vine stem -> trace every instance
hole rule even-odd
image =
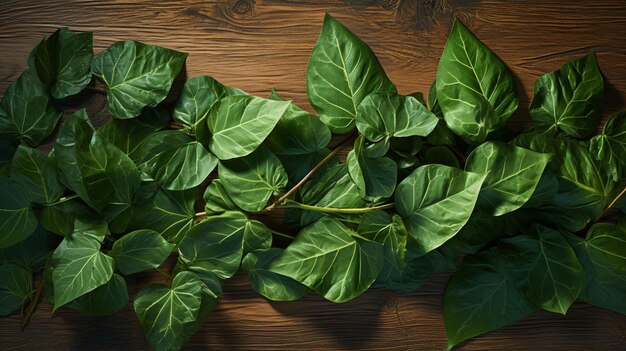
[[[297,208],[305,210],[327,213],[335,213],[354,214],[358,214],[367,212],[375,210],[381,210],[390,209],[395,207],[395,203],[392,203],[369,207],[361,208],[340,208],[322,207],[309,205],[289,200],[289,205],[285,207]]]
[[[42,295],[42,292],[44,288],[44,278],[41,276],[41,280],[38,285],[35,292],[34,296],[27,307],[24,311],[22,318],[22,323],[21,328],[24,329],[33,313]]]
[[[79,195],[78,194],[74,194],[66,197],[61,197],[58,201],[44,205],[47,206],[54,206],[65,202],[70,201],[79,197]]]
[[[272,233],[282,237],[287,238],[293,240],[295,240],[295,236],[291,235],[281,232],[277,231],[273,229],[270,229]]]
[[[182,125],[182,124],[174,122],[172,122],[167,125],[167,128],[177,130],[183,129],[186,127]]]
[[[613,200],[596,218],[593,223],[595,223],[601,219],[617,202],[618,201],[626,194],[626,186]]]
[[[271,204],[261,211],[262,213],[272,211],[275,207],[279,205],[292,195],[317,171],[328,161],[349,141],[354,138],[355,134],[351,134],[351,135],[338,144],[335,148],[310,171],[295,185],[287,192]]]

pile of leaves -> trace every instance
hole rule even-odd
[[[186,60],[184,53],[133,41],[117,42],[94,58],[91,33],[74,33],[63,27],[39,43],[28,57],[28,68],[4,93],[0,107],[0,314],[5,315],[21,310],[27,318],[44,289],[55,310],[68,307],[89,315],[113,314],[129,305],[126,278],[147,270],[162,272],[164,282],[143,287],[133,299],[134,309],[152,347],[161,350],[177,349],[199,328],[220,297],[222,282],[242,270],[248,275],[252,290],[273,301],[294,301],[312,291],[335,303],[353,300],[374,285],[400,291],[414,291],[434,272],[454,271],[444,293],[444,314],[449,348],[472,337],[516,322],[539,309],[564,315],[576,299],[626,315],[626,226],[618,210],[626,171],[626,113],[611,115],[600,134],[592,136],[601,116],[604,84],[593,52],[537,79],[529,111],[533,129],[515,134],[503,126],[519,106],[514,79],[502,61],[457,20],[453,26],[426,102],[420,93],[400,95],[369,47],[328,14],[307,68],[307,94],[316,116],[271,92],[267,98],[253,96],[204,75],[187,79],[174,105],[162,103]],[[96,128],[85,111],[73,107],[71,95],[101,89],[107,96],[110,121]],[[272,211],[282,214],[291,231],[279,232],[258,220]],[[337,150],[354,145],[344,161],[337,158]],[[45,142],[54,145],[48,155],[37,148]],[[283,245],[272,244],[273,235],[284,236]],[[76,111],[59,123],[66,107]]]

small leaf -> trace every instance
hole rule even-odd
[[[20,309],[20,308],[30,297],[32,293],[32,273],[25,269],[19,266],[11,264],[0,264],[0,275],[2,279],[0,282],[0,316],[6,316]]]
[[[38,226],[34,233],[24,240],[14,245],[0,249],[0,263],[8,263],[17,265],[32,272],[39,272],[43,267],[50,251],[57,246],[59,241],[58,237],[39,226]]]
[[[590,152],[594,159],[605,165],[605,170],[612,180],[616,182],[621,180],[626,174],[626,110],[615,114],[610,117],[604,126],[602,133],[593,137],[590,142]]]
[[[125,235],[121,238],[115,241],[109,255],[115,259],[116,266],[122,274],[127,275],[151,269],[158,268],[167,258],[171,252],[174,246],[163,239],[158,232],[151,230],[138,230]]]
[[[274,155],[265,147],[260,147],[253,153],[245,157],[233,160],[221,161],[219,165],[219,173],[221,181],[226,191],[234,203],[243,210],[250,212],[256,212],[260,211],[264,208],[272,194],[277,195],[282,193],[287,183],[287,175],[279,159]]]
[[[114,118],[127,119],[138,116],[143,108],[147,106],[154,107],[164,99],[169,91],[174,79],[182,69],[187,54],[156,46],[148,45],[134,41],[115,42],[93,60],[92,67],[93,74],[105,83],[108,87],[108,110]]]
[[[40,151],[21,145],[17,149],[11,164],[11,179],[18,184],[30,194],[33,202],[41,204],[51,203],[59,200],[65,189],[58,179],[57,169],[50,158]]]
[[[255,220],[248,219],[245,224],[244,229],[244,253],[250,252],[254,250],[263,249],[270,249],[272,242],[272,232],[266,225],[259,221]]]
[[[437,99],[444,116],[447,126],[455,133],[471,144],[479,144],[483,142],[489,133],[503,126],[510,116],[517,108],[519,103],[512,75],[501,60],[492,52],[462,24],[460,20],[456,19],[440,60],[437,73],[436,88]]]
[[[445,146],[433,146],[426,149],[423,156],[423,162],[426,164],[437,164],[444,165],[456,168],[460,168],[460,165],[456,155],[451,151],[449,147]]]
[[[396,92],[396,88],[386,75],[382,67],[369,47],[330,15],[326,14],[320,36],[311,54],[307,69],[307,95],[311,104],[319,114],[321,119],[330,129],[334,133],[346,133],[354,128],[357,111],[357,107],[366,96],[379,91]]]
[[[585,137],[595,129],[600,117],[604,90],[604,83],[593,52],[583,58],[567,62],[558,70],[547,74],[536,80],[534,87],[534,97],[529,110],[534,126],[541,130],[554,130],[559,129],[572,136],[580,138]]]
[[[210,111],[207,121],[209,130],[213,134],[208,145],[211,151],[221,160],[225,160],[242,157],[250,154],[265,140],[291,104],[289,101],[276,101],[250,96],[236,95],[226,97],[218,101]]]
[[[362,196],[377,197],[390,197],[394,192],[397,180],[397,166],[394,160],[387,157],[369,157],[365,155],[364,137],[359,136],[354,143],[354,149],[348,154],[346,162],[348,166],[348,170],[353,182],[357,185]]]
[[[174,277],[171,287],[161,284],[154,284],[140,290],[134,300],[134,309],[144,329],[150,344],[155,350],[179,350],[187,337],[184,329],[194,323],[198,317],[202,301],[201,282],[192,272],[181,272]]]
[[[206,189],[204,193],[203,198],[205,202],[205,211],[208,216],[219,214],[228,211],[236,211],[240,209],[233,201],[228,194],[221,180],[219,179],[214,179],[209,185]]]
[[[101,316],[112,315],[120,311],[127,306],[129,301],[128,290],[126,283],[123,277],[117,274],[113,274],[111,280],[92,291],[74,300],[69,306],[77,310],[84,315],[93,316]]]
[[[299,299],[305,295],[309,290],[309,288],[286,276],[269,271],[267,268],[273,259],[279,256],[283,251],[283,249],[277,248],[269,248],[262,250],[256,250],[251,252],[246,255],[242,262],[243,269],[248,272],[248,276],[252,289],[256,292],[270,300],[275,301],[294,301]]]
[[[92,32],[76,33],[64,27],[59,29],[39,43],[32,51],[29,66],[43,83],[50,86],[51,95],[58,99],[76,94],[85,88],[91,80],[91,64],[93,59]]]
[[[28,238],[35,230],[37,226],[37,220],[30,207],[31,201],[30,196],[19,187],[15,185],[6,177],[0,177],[0,248],[8,247],[16,244]]]
[[[368,289],[375,280],[383,265],[383,252],[382,245],[376,242],[363,240],[355,237],[355,233],[336,219],[328,217],[324,217],[302,230],[291,244],[267,266],[268,271],[289,277],[316,291],[327,299],[334,302],[344,302],[355,298]]]

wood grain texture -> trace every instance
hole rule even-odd
[[[27,55],[37,42],[60,26],[94,32],[95,51],[99,52],[115,41],[132,39],[189,52],[185,73],[189,77],[207,73],[228,85],[235,86],[254,94],[265,95],[274,87],[285,97],[308,109],[305,76],[308,57],[318,35],[324,12],[330,12],[370,45],[401,92],[428,91],[453,18],[457,16],[507,64],[514,73],[521,98],[520,108],[509,125],[517,129],[528,126],[527,111],[535,78],[591,50],[596,51],[607,86],[603,118],[625,107],[626,87],[626,6],[623,0],[579,1],[558,0],[548,1],[342,0],[219,0],[133,1],[1,0],[0,8],[0,91],[4,91],[26,66]],[[311,294],[295,303],[270,303],[252,292],[243,276],[227,282],[222,301],[207,323],[186,345],[186,349],[219,350],[441,350],[446,345],[440,306],[447,276],[439,274],[416,293],[400,294],[381,289],[374,289],[353,302],[335,305]],[[466,350],[626,350],[626,317],[577,302],[566,317],[540,312],[515,325],[472,340],[460,348]],[[50,305],[43,301],[26,331],[19,331],[19,316],[4,318],[0,324],[0,350],[147,350],[143,332],[130,306],[116,316],[89,319],[69,310],[61,310],[52,319]],[[86,104],[90,115],[100,122],[108,119],[103,96],[82,95],[73,99],[73,105]],[[153,278],[140,274],[129,279],[131,295]]]

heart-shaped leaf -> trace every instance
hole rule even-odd
[[[167,242],[158,232],[151,230],[137,230],[125,235],[116,241],[108,255],[114,258],[117,267],[121,273],[127,275],[151,269],[158,268],[167,258],[173,249],[174,245]]]
[[[205,202],[205,211],[208,216],[219,214],[228,211],[238,211],[239,207],[233,202],[220,179],[214,179],[206,189],[203,195],[203,198]]]
[[[611,116],[607,121],[601,134],[593,137],[590,142],[590,152],[596,161],[605,165],[604,169],[611,178],[616,182],[623,178],[626,174],[626,111],[622,111]]]
[[[69,307],[76,309],[82,314],[92,316],[103,316],[115,314],[127,306],[129,301],[128,290],[126,283],[123,277],[114,273],[110,280],[106,283],[100,286],[94,290],[81,296],[72,302]]]

